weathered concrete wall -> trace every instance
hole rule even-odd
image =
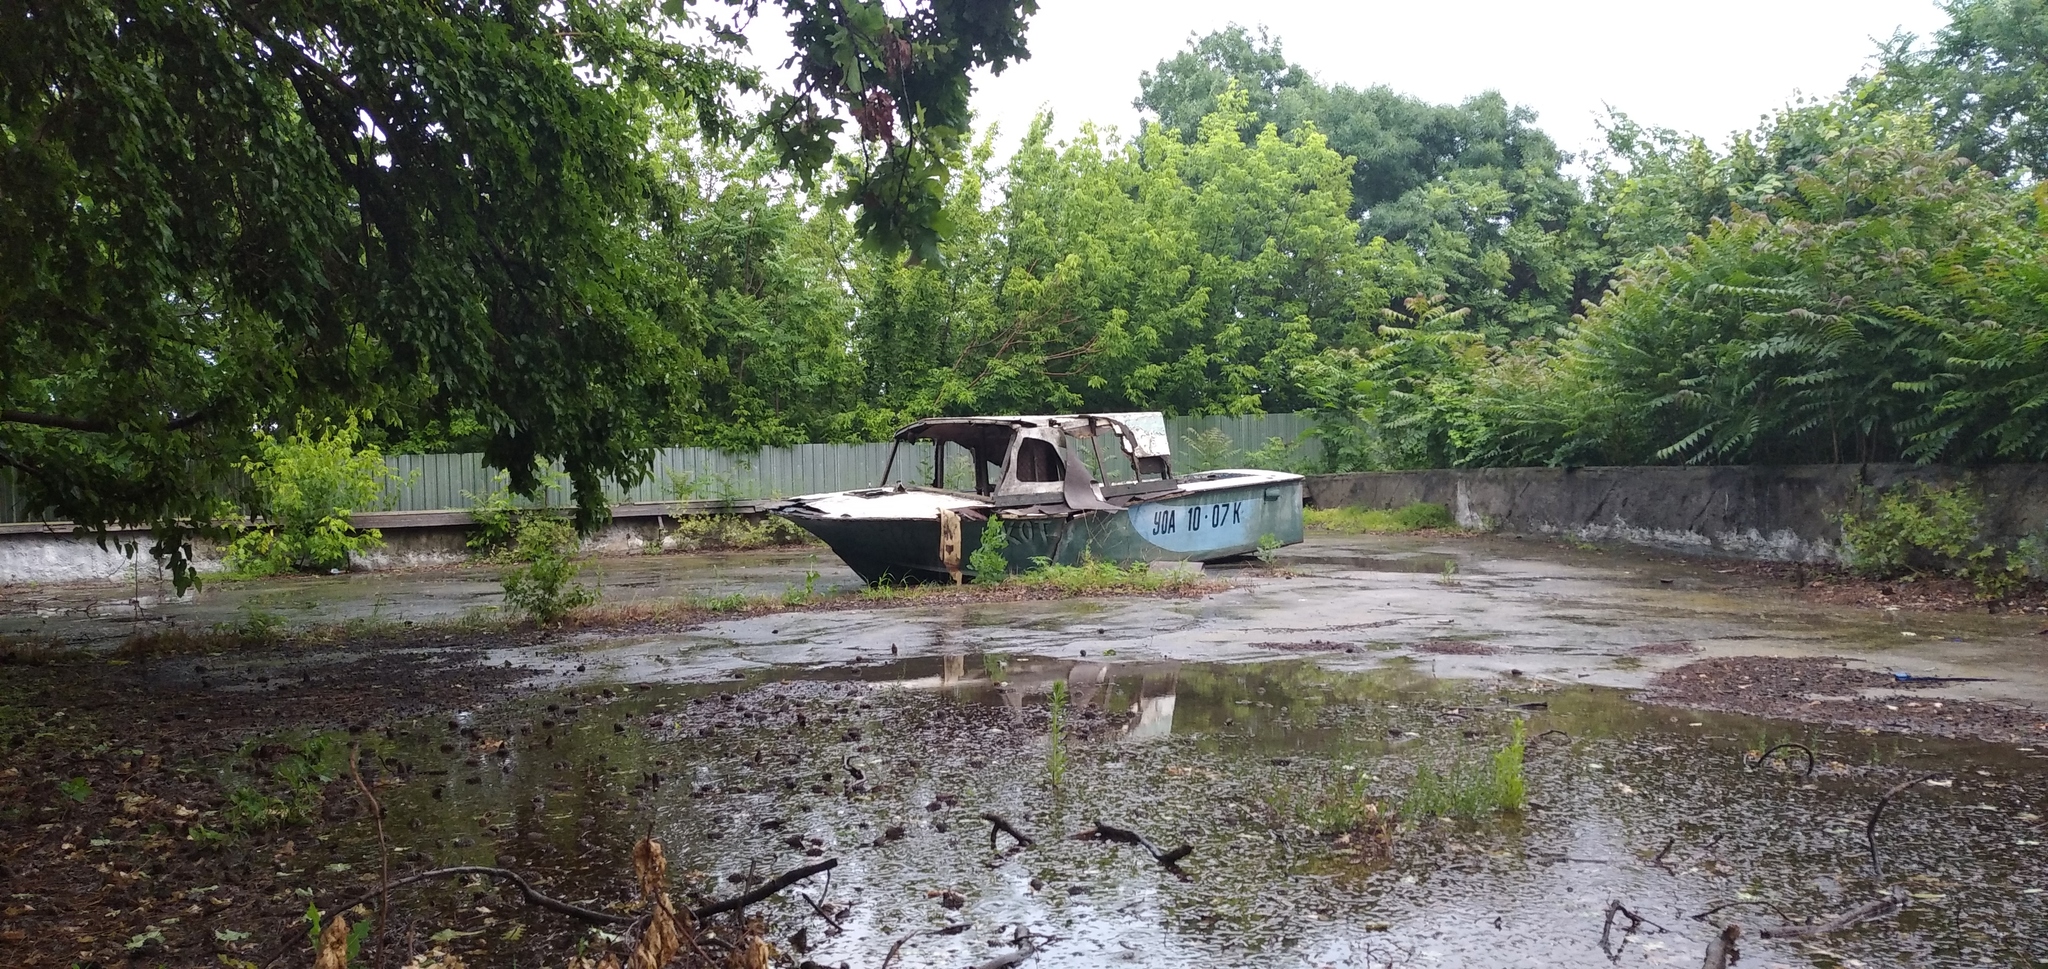
[[[164,576],[149,554],[151,535],[143,529],[112,534],[104,550],[88,536],[66,531],[9,524],[0,528],[0,584],[103,582],[153,581]],[[414,526],[380,524],[386,546],[358,557],[353,567],[370,571],[457,563],[468,557],[466,542],[470,526],[463,524],[434,524]],[[674,524],[674,517],[620,517],[583,541],[583,549],[592,552],[632,552],[660,539],[662,526]],[[220,549],[196,543],[194,564],[202,574],[224,569]],[[134,559],[123,553],[121,542],[137,543]]]
[[[1836,517],[1864,486],[1881,490],[1910,481],[1937,483],[1969,481],[1985,493],[1987,532],[2010,540],[2048,528],[2048,465],[2004,465],[1973,471],[1927,465],[1809,465],[1805,466],[1536,468],[1406,471],[1311,476],[1305,498],[1314,507],[1394,508],[1419,501],[1444,505],[1466,527],[1513,532],[1566,535],[1589,541],[1622,542],[1679,551],[1785,561],[1835,561],[1839,556],[1840,530]]]

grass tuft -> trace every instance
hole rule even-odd
[[[1526,745],[1525,728],[1521,720],[1515,720],[1509,744],[1486,759],[1458,761],[1442,772],[1426,764],[1421,766],[1402,808],[1402,817],[1417,823],[1430,818],[1476,821],[1494,814],[1520,812],[1525,804],[1526,784],[1523,772],[1523,761]]]

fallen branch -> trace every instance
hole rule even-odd
[[[381,805],[361,776],[358,765],[360,746],[352,744],[349,751],[349,773],[370,808],[378,843],[381,869],[379,893],[379,911],[377,925],[377,946],[373,969],[384,969],[386,944],[385,939],[389,929],[389,889],[391,881],[388,844],[383,824]]]
[[[1035,841],[1001,816],[990,812],[982,812],[979,817],[991,823],[992,827],[990,834],[991,852],[997,851],[997,832],[1009,835],[1017,842],[1018,846],[1028,848],[1034,846]]]
[[[1739,958],[1739,951],[1737,941],[1742,933],[1740,925],[1732,923],[1722,929],[1720,934],[1708,947],[1702,969],[1729,969]]]
[[[763,885],[742,895],[710,903],[692,911],[693,918],[700,922],[725,912],[734,911],[763,900],[800,881],[836,868],[839,860],[829,858],[822,861],[790,871]]]
[[[1159,865],[1184,879],[1189,878],[1177,865],[1192,852],[1192,845],[1185,844],[1165,852],[1160,851],[1141,835],[1134,831],[1111,826],[1098,821],[1091,829],[1085,830],[1073,836],[1073,840],[1101,840],[1133,845],[1144,848]]]
[[[1793,939],[1808,938],[1843,930],[1865,921],[1895,914],[1906,906],[1909,896],[1903,888],[1893,887],[1885,898],[1875,900],[1848,911],[1827,922],[1809,925],[1785,925],[1762,929],[1758,934],[1765,939]]]
[[[508,869],[480,866],[456,866],[415,873],[389,882],[388,888],[396,888],[436,878],[469,875],[481,875],[513,882],[528,903],[555,913],[597,925],[629,925],[639,917],[593,910],[555,899],[540,892],[522,875]],[[692,911],[692,918],[700,921],[759,902],[804,879],[835,868],[838,863],[837,859],[826,860],[791,871],[745,894],[713,902]],[[378,897],[378,893],[371,893],[336,907],[334,911],[346,911]]]
[[[1886,791],[1875,804],[1866,824],[1866,841],[1873,868],[1874,875],[1881,881],[1883,877],[1875,835],[1876,827],[1887,804],[1896,796],[1914,786],[1942,775],[1946,771],[1935,771],[1901,783]]]
[[[1648,924],[1660,932],[1667,931],[1664,927],[1643,917],[1624,906],[1619,899],[1614,899],[1606,907],[1601,938],[1601,947],[1613,960],[1618,961],[1620,953],[1611,947],[1610,938],[1612,927],[1618,915],[1629,919],[1629,924],[1624,931],[1624,942],[1627,935],[1635,933],[1641,926]]]
[[[1746,771],[1753,772],[1758,769],[1775,753],[1781,750],[1797,750],[1805,756],[1805,767],[1804,776],[1810,779],[1815,768],[1815,757],[1810,748],[1798,742],[1784,742],[1775,745],[1762,752],[1752,763],[1744,752],[1742,756]]]

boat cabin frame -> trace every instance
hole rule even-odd
[[[1179,488],[1172,466],[1162,414],[1151,412],[1126,414],[930,418],[907,425],[896,433],[880,484],[886,488],[924,490],[979,498],[998,508],[1058,503],[1080,506],[1105,499],[1168,492]],[[907,449],[925,443],[933,445],[930,484],[889,483]],[[970,493],[946,486],[948,443],[963,451],[974,470],[974,490]]]

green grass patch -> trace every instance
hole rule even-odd
[[[1435,818],[1476,821],[1495,814],[1520,812],[1525,804],[1526,788],[1522,765],[1526,746],[1525,727],[1517,719],[1508,745],[1484,759],[1460,759],[1442,771],[1425,764],[1419,768],[1401,810],[1404,819],[1416,823]]]
[[[1040,564],[1029,571],[1008,580],[1025,586],[1050,587],[1072,595],[1083,595],[1096,593],[1161,592],[1183,591],[1203,583],[1201,576],[1193,571],[1170,568],[1155,570],[1147,562],[1124,566],[1090,559],[1078,565]]]
[[[1335,532],[1355,534],[1395,534],[1429,530],[1451,530],[1457,527],[1456,521],[1443,505],[1417,502],[1398,509],[1371,509],[1356,507],[1343,507],[1331,509],[1304,509],[1304,521],[1309,527]]]

